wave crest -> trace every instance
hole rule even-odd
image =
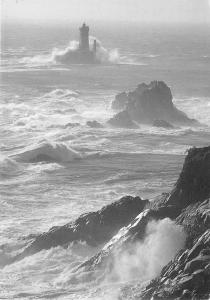
[[[25,151],[14,156],[14,158],[18,161],[29,163],[44,162],[55,162],[59,163],[66,162],[70,162],[76,159],[78,159],[82,158],[80,154],[74,150],[63,143],[58,143],[44,142],[42,143],[37,145]]]
[[[1,179],[5,179],[7,176],[11,176],[16,175],[21,171],[21,167],[20,166],[17,162],[12,159],[8,157],[0,156],[0,177]]]

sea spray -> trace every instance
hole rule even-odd
[[[93,44],[95,40],[97,44],[97,50],[96,54],[97,60],[101,63],[119,63],[120,61],[120,56],[118,50],[116,49],[107,50],[98,39],[92,36],[90,36],[89,41],[91,50],[93,48]],[[68,57],[71,53],[72,52],[77,51],[79,48],[79,42],[75,41],[71,41],[68,46],[64,49],[63,50],[55,49],[53,50],[51,58],[52,58],[54,62],[66,64],[68,64]]]
[[[113,49],[109,50],[104,47],[103,46],[101,42],[96,37],[90,36],[90,46],[93,47],[94,40],[96,40],[97,46],[97,51],[96,55],[98,60],[103,63],[111,63],[115,64],[120,63],[120,55],[118,49]]]
[[[143,282],[147,280],[150,280],[159,274],[161,270],[175,255],[184,245],[185,241],[185,234],[180,226],[176,225],[174,221],[170,220],[168,217],[160,221],[154,221],[149,222],[147,226],[144,240],[133,245],[128,246],[122,253],[115,255],[114,266],[113,270],[109,276],[109,280],[114,278],[119,281],[125,282],[126,281],[138,280],[139,282]]]
[[[149,222],[146,228],[144,240],[138,242],[134,244],[128,244],[116,249],[115,250],[111,257],[104,261],[99,268],[95,265],[89,270],[82,268],[76,266],[78,265],[70,265],[62,272],[54,283],[59,288],[70,288],[90,289],[90,299],[98,299],[96,300],[109,299],[115,300],[124,299],[128,299],[125,296],[125,291],[128,286],[134,282],[143,287],[144,282],[152,279],[159,274],[161,270],[176,254],[184,245],[185,241],[185,234],[180,226],[176,225],[174,221],[173,221],[168,218],[158,221],[153,220]],[[100,261],[100,256],[96,259]]]
[[[79,49],[79,42],[75,40],[71,40],[66,47],[62,48],[53,48],[51,52],[47,54],[40,55],[36,55],[31,57],[25,57],[21,58],[20,63],[25,64],[29,66],[43,66],[61,64],[68,65],[68,58],[71,54]],[[91,50],[95,39],[97,43],[97,51],[96,55],[97,59],[100,63],[107,63],[116,64],[120,63],[120,55],[118,49],[113,49],[109,50],[102,46],[102,44],[97,38],[90,36],[89,40],[90,46]]]

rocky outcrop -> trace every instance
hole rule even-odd
[[[162,271],[159,277],[151,281],[150,283],[141,294],[141,299],[209,299],[210,293],[210,215],[210,146],[203,148],[196,148],[190,149],[184,163],[182,171],[173,191],[168,195],[166,194],[157,199],[156,203],[150,204],[150,207],[169,206],[176,207],[179,212],[176,218],[176,223],[182,226],[187,235],[185,248],[180,251],[177,255]]]
[[[153,201],[148,203],[143,211],[127,226],[122,228],[102,249],[100,252],[79,266],[78,271],[92,272],[105,267],[112,271],[114,264],[114,256],[117,252],[118,255],[135,243],[144,239],[146,226],[152,220],[160,220],[165,218],[169,218],[173,220],[182,227],[186,234],[186,241],[185,246],[168,265],[163,268],[159,277],[151,281],[147,287],[142,291],[138,290],[139,299],[209,299],[210,268],[210,199],[210,191],[209,186],[210,178],[209,153],[210,147],[198,149],[194,148],[190,150],[185,160],[182,171],[173,191],[169,194],[163,194]]]
[[[183,167],[180,174],[178,179],[170,193],[164,193],[156,198],[154,201],[150,202],[147,208],[154,209],[163,206],[167,207],[170,206],[176,208],[179,213],[185,208],[189,205],[202,202],[210,197],[210,145],[209,147],[197,148],[192,148],[189,150],[184,162]]]
[[[131,119],[131,118],[127,111],[122,111],[117,114],[107,122],[110,125],[114,127],[122,128],[135,129],[140,127]]]
[[[121,227],[125,226],[139,213],[143,210],[148,201],[146,200],[142,200],[138,197],[127,196],[122,198],[118,201],[104,207],[99,211],[87,213],[82,215],[75,221],[73,221],[63,226],[52,227],[48,232],[36,236],[30,244],[22,253],[15,257],[13,261],[19,260],[23,258],[34,254],[44,249],[49,249],[53,247],[60,246],[66,247],[72,242],[83,241],[92,246],[97,246],[105,243],[112,238],[112,237]]]
[[[147,226],[150,221],[155,220],[161,220],[167,218],[173,218],[174,212],[172,207],[160,207],[157,209],[146,209],[141,212],[137,217],[133,219],[131,223],[124,227],[119,230],[119,231],[97,254],[82,264],[79,269],[83,268],[86,272],[92,271],[106,264],[113,265],[114,258],[114,254],[118,252],[118,255],[128,248],[133,244],[144,239],[145,237],[145,231]]]
[[[123,93],[120,93],[115,96],[115,100],[112,103],[112,108],[113,110],[117,110],[121,111],[125,109],[128,102],[128,94],[125,92],[121,92]]]
[[[210,197],[210,147],[206,147],[202,148],[193,148],[188,151],[188,155],[186,156],[182,171],[176,184],[169,197],[166,202],[171,205],[175,205],[183,208],[190,204],[204,200]]]
[[[149,84],[144,84],[146,83],[139,84],[135,90],[127,93],[118,94],[112,104],[112,108],[115,109],[125,111],[127,112],[131,119],[140,123],[151,124],[156,120],[162,120],[169,123],[181,125],[198,125],[197,121],[189,118],[186,114],[176,108],[172,101],[173,97],[170,89],[164,82],[160,81],[153,81]]]
[[[208,199],[200,203],[195,204],[184,210],[184,211],[177,219],[177,223],[181,224],[185,229],[188,235],[186,246],[186,249],[181,250],[176,256],[173,261],[170,262],[163,268],[159,277],[151,281],[150,283],[141,294],[141,299],[209,299],[210,293],[210,200]]]
[[[176,219],[177,224],[181,225],[184,229],[187,234],[186,246],[191,247],[196,239],[205,232],[209,227],[210,230],[210,200],[206,198],[206,200],[187,206]]]

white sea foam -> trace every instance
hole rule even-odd
[[[113,299],[111,300],[123,299],[123,297],[119,298],[121,295],[121,287],[123,283],[127,284],[138,281],[138,284],[142,284],[146,281],[151,279],[158,275],[163,267],[169,262],[184,245],[186,236],[181,227],[177,225],[172,221],[167,218],[159,221],[150,221],[147,226],[144,240],[130,245],[128,243],[125,249],[119,249],[113,253],[113,263],[109,266],[109,260],[106,260],[99,269],[93,266],[90,271],[86,271],[82,268],[80,269],[74,268],[74,265],[68,265],[55,281],[56,287],[67,288],[70,286],[77,288],[85,288],[89,287],[90,293],[90,299]],[[119,232],[103,249],[109,249],[109,245],[119,240],[126,231],[126,227],[120,230]],[[135,223],[131,225],[135,227]]]
[[[90,43],[92,48],[94,40],[96,40],[98,46],[97,53],[96,55],[98,60],[103,63],[112,63],[117,64],[115,63],[120,63],[120,55],[118,49],[113,49],[109,50],[104,47],[103,46],[101,42],[95,37],[91,36],[90,39]]]
[[[7,289],[8,282],[11,285],[9,291],[6,293],[11,295],[10,299],[16,298],[16,297],[28,299],[32,297],[33,299],[39,297],[46,299],[49,292],[53,297],[63,291],[60,283],[65,280],[65,275],[68,269],[73,269],[80,264],[83,259],[86,259],[90,256],[95,254],[96,249],[89,246],[84,243],[79,243],[75,244],[73,243],[66,249],[60,247],[56,247],[49,250],[44,250],[32,256],[24,258],[24,259],[15,263],[5,266],[4,269],[0,269],[0,275],[2,275],[1,286],[5,288],[0,290],[0,298]],[[2,251],[0,251],[0,264],[5,262],[5,260],[10,261],[11,257],[6,254]],[[22,274],[27,275],[27,281],[22,279]],[[75,291],[80,289],[82,287],[75,287]],[[12,272],[13,276],[9,276]],[[17,279],[19,283],[17,286]]]
[[[120,254],[115,256],[115,261],[113,273],[111,274],[110,278],[116,278],[121,281],[127,281],[136,280],[137,277],[140,282],[152,279],[159,274],[164,265],[166,265],[184,245],[185,241],[185,234],[180,226],[176,225],[174,222],[167,218],[159,221],[151,221],[147,226],[146,230],[145,239],[141,242],[139,242],[131,246]]]
[[[203,124],[210,126],[210,99],[206,97],[192,97],[188,98],[175,98],[174,101],[177,107],[186,113],[192,118],[194,118],[201,122]]]

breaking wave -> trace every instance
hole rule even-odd
[[[70,162],[76,159],[80,159],[81,155],[77,152],[63,143],[57,143],[43,142],[33,147],[29,148],[25,151],[14,156],[14,158],[18,161],[29,163],[44,162],[56,162],[60,163],[65,162]]]
[[[21,171],[21,167],[17,162],[12,159],[8,157],[0,156],[0,178],[2,179],[4,179],[8,176],[16,176]]]
[[[67,266],[59,275],[55,281],[56,286],[60,288],[69,288],[69,286],[76,288],[89,286],[90,292],[90,299],[95,299],[92,295],[97,295],[96,299],[109,299],[115,300],[120,299],[130,299],[127,294],[125,298],[123,287],[125,282],[127,284],[137,280],[141,284],[148,280],[150,280],[159,274],[161,270],[176,254],[184,245],[186,237],[181,227],[175,224],[175,222],[167,218],[159,221],[150,221],[147,226],[144,240],[138,242],[134,244],[127,244],[123,251],[117,249],[111,254],[113,259],[111,265],[109,259],[104,261],[99,268],[93,264],[93,268],[89,271],[82,268],[78,269],[76,265]],[[94,285],[94,293],[91,289]],[[98,259],[100,260],[100,255]]]
[[[79,95],[80,94],[76,91],[71,90],[67,89],[55,89],[50,92],[45,94],[40,98],[55,98],[57,101],[58,97],[59,99],[68,98],[66,99],[73,97],[78,97]]]
[[[51,53],[47,54],[40,55],[36,55],[32,57],[25,57],[20,60],[21,63],[30,65],[34,66],[37,65],[42,66],[55,64],[64,64],[64,65],[68,64],[68,58],[70,54],[78,50],[79,46],[79,42],[75,40],[72,41],[70,41],[68,45],[64,48],[56,48],[52,49]],[[99,40],[94,37],[90,37],[90,49],[91,47],[92,49],[94,40],[96,40],[97,44],[97,52],[96,56],[98,61],[102,63],[107,63],[116,64],[120,63],[120,55],[118,49],[113,49],[109,50],[102,46],[102,44]]]
[[[147,226],[144,240],[133,245],[116,257],[114,267],[113,273],[111,277],[115,276],[114,277],[121,281],[129,281],[134,280],[138,278],[143,282],[147,280],[150,280],[159,274],[161,270],[176,254],[184,245],[186,236],[181,226],[176,225],[174,221],[173,221],[168,218],[158,221],[150,221]]]

